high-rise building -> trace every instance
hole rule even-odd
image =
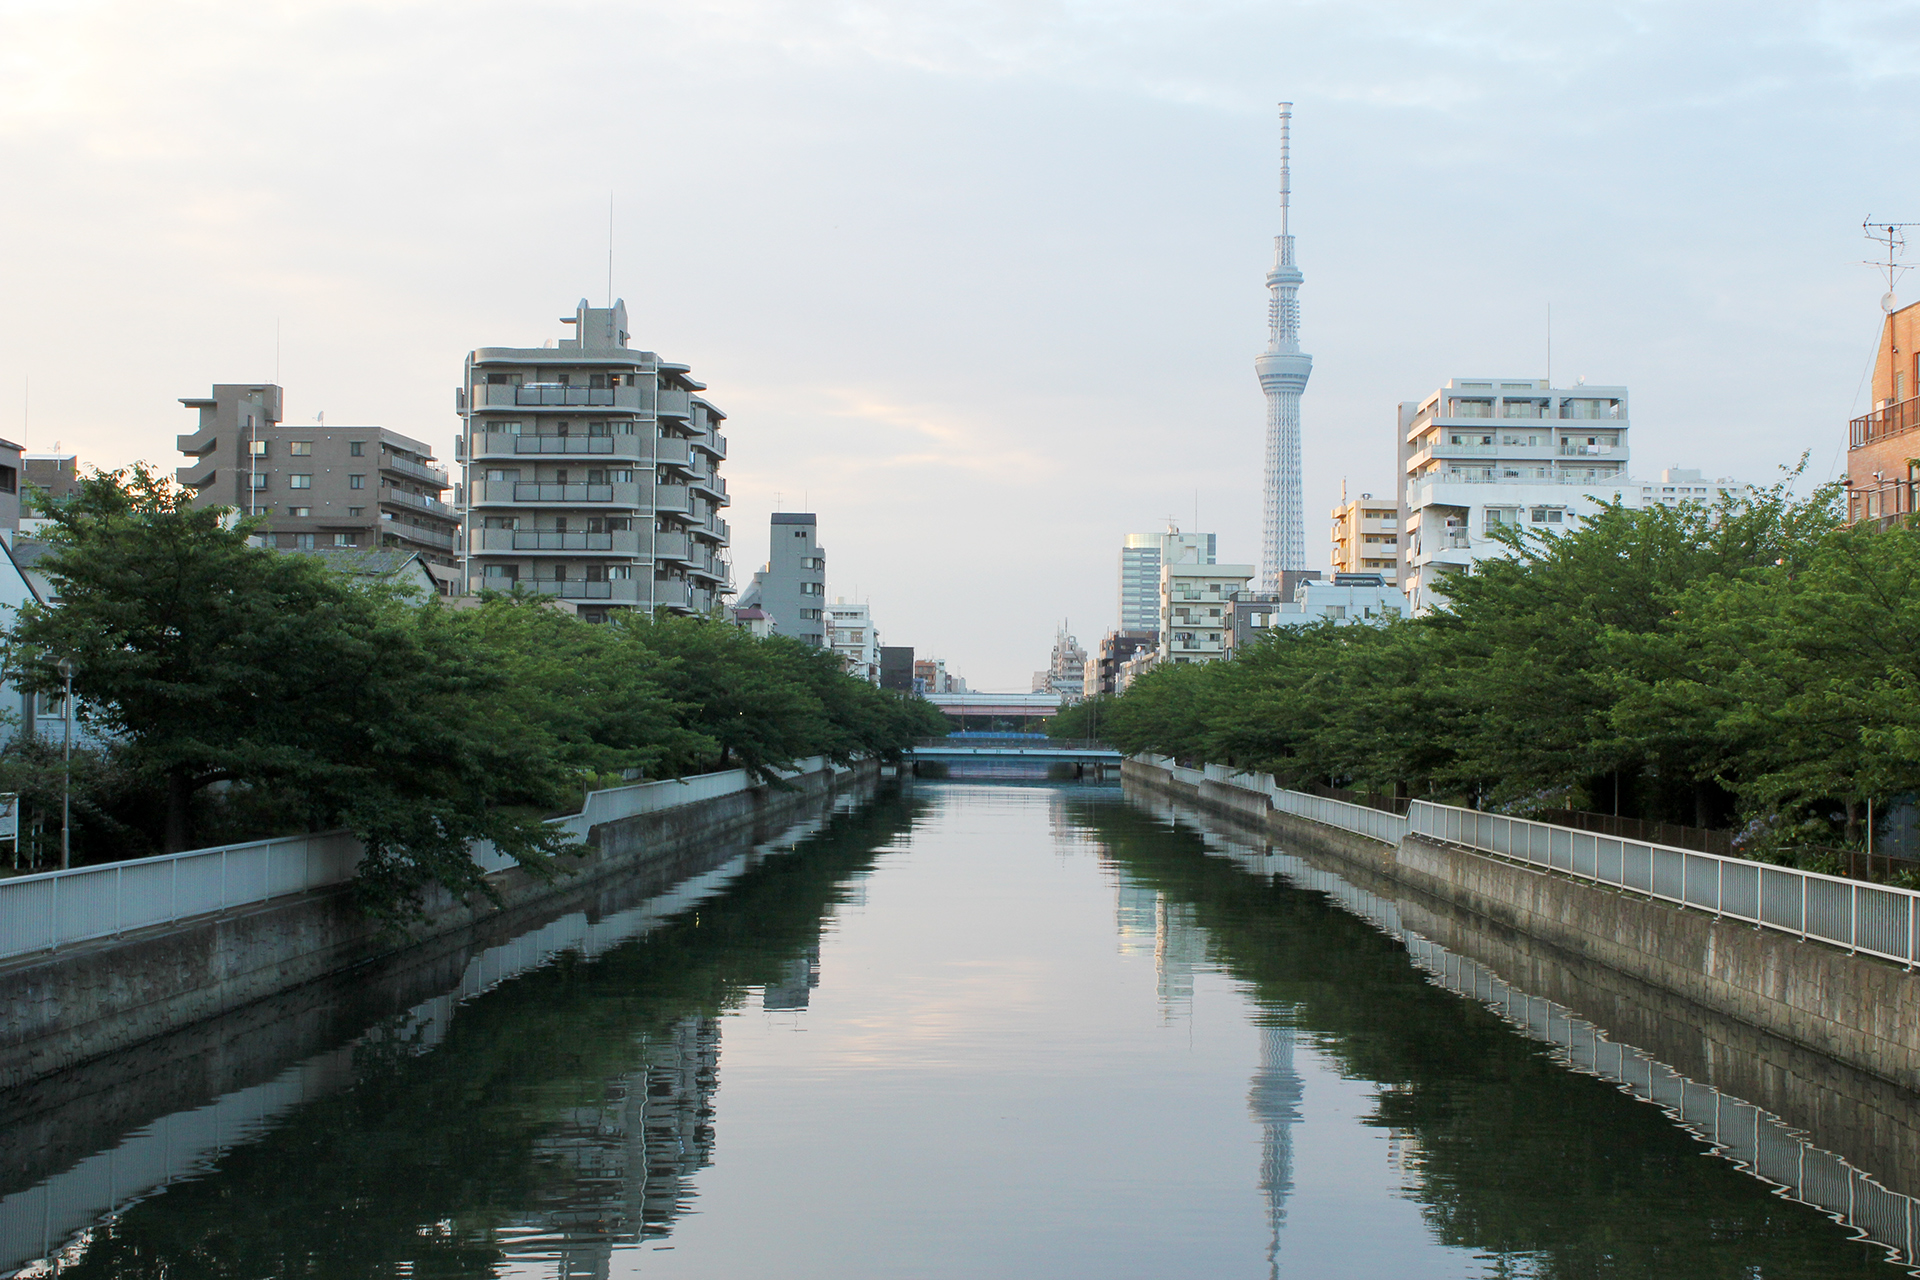
[[[736,608],[758,607],[767,614],[772,632],[824,647],[829,642],[825,600],[825,551],[817,542],[817,519],[813,513],[775,512],[770,519],[769,559],[737,601]]]
[[[179,483],[195,491],[195,506],[225,506],[263,520],[262,536],[269,545],[292,550],[390,547],[419,554],[448,589],[457,588],[458,511],[442,500],[451,483],[427,444],[382,427],[283,422],[284,390],[274,384],[216,384],[208,397],[184,397],[180,402],[200,415],[197,430],[177,437],[177,449],[193,460],[176,471]]]
[[[1261,591],[1279,592],[1282,571],[1306,568],[1306,559],[1301,470],[1300,399],[1311,373],[1312,357],[1300,350],[1298,289],[1304,278],[1296,263],[1294,241],[1290,231],[1290,102],[1281,104],[1280,234],[1276,238],[1274,266],[1266,278],[1270,294],[1268,347],[1256,360],[1256,370],[1267,404],[1263,506],[1263,536],[1260,571]]]
[[[914,681],[914,649],[910,646],[882,646],[880,651],[881,669],[881,687],[888,689],[910,693],[915,692]]]
[[[1120,631],[1151,632],[1158,627],[1160,567],[1166,563],[1215,563],[1217,536],[1209,533],[1182,533],[1171,527],[1167,532],[1127,534],[1120,554]]]
[[[880,648],[878,630],[874,625],[868,605],[849,603],[843,598],[825,608],[827,644],[843,661],[848,673],[876,685],[880,682]]]
[[[1062,707],[1077,704],[1083,698],[1084,676],[1087,654],[1064,623],[1058,628],[1050,655],[1048,669],[1034,672],[1032,692],[1052,691],[1060,696]]]
[[[39,491],[49,504],[59,502],[72,495],[79,485],[77,456],[70,453],[25,453],[22,460],[24,485],[20,493],[20,530],[22,536],[31,538],[40,533],[49,522],[39,502],[35,501],[26,486]]]
[[[730,528],[720,514],[730,502],[719,470],[726,455],[722,412],[705,398],[686,366],[665,361],[653,352],[630,348],[625,302],[594,309],[583,298],[565,323],[573,333],[546,347],[481,347],[468,354],[460,404],[464,424],[461,457],[466,469],[467,580],[472,589],[532,590],[572,602],[587,620],[604,620],[609,610],[632,608],[699,614],[711,611],[728,589]]]
[[[1399,566],[1399,505],[1393,500],[1375,501],[1371,494],[1364,493],[1354,500],[1343,499],[1332,511],[1332,567],[1336,574],[1372,573],[1381,575],[1387,583],[1397,585]]]
[[[1581,386],[1555,390],[1544,379],[1453,379],[1418,402],[1404,402],[1399,409],[1399,466],[1404,485],[1398,507],[1402,534],[1400,580],[1416,611],[1428,611],[1445,592],[1439,584],[1445,574],[1506,550],[1494,533],[1505,524],[1560,532],[1596,510],[1603,500],[1637,498],[1639,486],[1628,478],[1628,390],[1621,386]]]
[[[1109,696],[1122,692],[1121,667],[1136,654],[1152,649],[1156,642],[1156,631],[1150,629],[1139,631],[1108,631],[1084,663],[1082,690],[1084,697]]]

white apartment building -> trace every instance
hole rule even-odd
[[[824,609],[827,645],[842,659],[849,674],[878,686],[880,679],[880,639],[867,604],[851,604],[842,597]]]
[[[1163,564],[1182,563],[1213,564],[1216,559],[1217,536],[1209,533],[1181,533],[1172,526],[1164,533],[1138,533],[1126,535],[1120,558],[1120,631],[1152,631],[1158,626],[1159,610],[1160,570]]]
[[[1201,662],[1217,660],[1226,656],[1227,603],[1245,589],[1255,573],[1255,567],[1247,564],[1175,563],[1161,565],[1159,587],[1158,646],[1156,651],[1161,662]]]
[[[1389,584],[1397,584],[1400,558],[1400,515],[1397,502],[1391,498],[1377,502],[1370,493],[1362,493],[1358,499],[1344,499],[1332,510],[1332,569],[1337,574],[1378,574]]]
[[[1550,387],[1544,379],[1453,379],[1418,402],[1402,402],[1399,411],[1399,470],[1404,484],[1397,511],[1401,528],[1400,581],[1415,611],[1426,612],[1443,595],[1436,585],[1445,574],[1506,550],[1490,533],[1511,523],[1558,532],[1597,510],[1603,500],[1638,500],[1641,486],[1629,479],[1629,419],[1627,389],[1621,386]]]
[[[1668,468],[1662,471],[1658,481],[1641,481],[1638,486],[1641,507],[1656,505],[1674,506],[1691,502],[1712,505],[1717,504],[1723,495],[1741,496],[1751,492],[1752,486],[1727,477],[1707,480],[1699,469]]]

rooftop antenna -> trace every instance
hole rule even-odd
[[[1861,224],[1866,238],[1886,248],[1886,261],[1862,260],[1864,264],[1886,273],[1887,291],[1881,300],[1882,310],[1890,315],[1895,309],[1895,288],[1899,275],[1912,267],[1897,261],[1905,252],[1905,230],[1920,223],[1875,223],[1869,218]]]

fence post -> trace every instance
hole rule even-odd
[[[123,867],[115,867],[115,925],[113,936],[119,936],[123,930]]]
[[[1716,893],[1715,914],[1717,919],[1721,917],[1724,900],[1724,863],[1716,859]]]
[[[1800,914],[1801,918],[1801,935],[1803,942],[1807,936],[1807,875],[1795,868],[1796,873],[1800,881],[1802,898]]]
[[[60,939],[59,889],[62,877],[55,875],[52,880],[52,904],[50,924],[50,935],[49,950],[57,950]]]
[[[1857,884],[1851,884],[1849,896],[1850,906],[1849,937],[1849,953],[1853,953],[1857,947],[1857,914],[1858,892]]]

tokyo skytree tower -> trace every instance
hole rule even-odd
[[[1276,237],[1275,263],[1266,280],[1270,291],[1268,346],[1256,362],[1256,370],[1267,401],[1261,590],[1278,592],[1282,569],[1306,569],[1305,537],[1301,471],[1300,397],[1311,374],[1312,357],[1300,350],[1298,289],[1304,278],[1295,262],[1294,241],[1289,228],[1291,103],[1281,103],[1280,234]]]

